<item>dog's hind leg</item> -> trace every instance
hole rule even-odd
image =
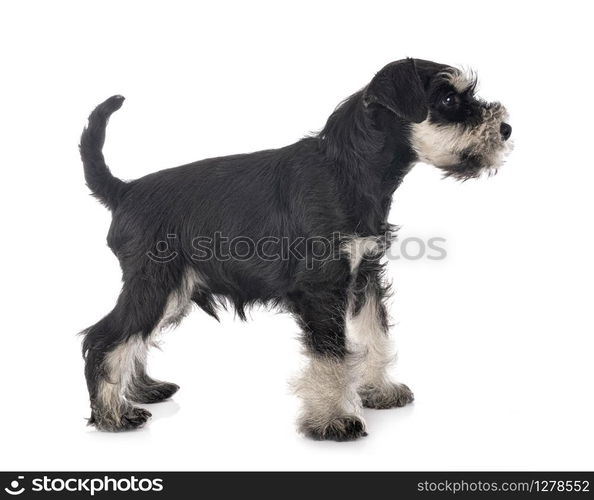
[[[357,391],[356,355],[347,350],[345,334],[345,320],[350,272],[347,268],[334,273],[333,282],[309,283],[299,291],[291,294],[290,301],[291,308],[302,326],[304,342],[309,360],[302,376],[295,384],[295,392],[303,401],[302,411],[298,422],[300,431],[309,437],[318,440],[329,440],[344,441],[353,440],[366,435],[366,427],[361,414],[361,401]],[[341,266],[341,262],[328,262],[324,272],[328,274],[330,266],[335,267]]]
[[[144,355],[137,358],[133,374],[126,389],[126,396],[129,400],[145,404],[156,403],[171,398],[179,389],[179,385],[156,380],[148,375],[146,366],[147,362],[147,351],[145,350]],[[149,345],[154,342],[154,338],[164,328],[173,324],[178,324],[189,310],[197,279],[196,274],[189,270],[184,276],[181,285],[169,295],[166,307],[162,317],[147,339]]]
[[[86,330],[83,346],[85,357],[85,372],[90,398],[92,411],[89,423],[101,430],[114,431],[132,429],[142,426],[151,415],[148,411],[132,405],[130,396],[135,380],[145,372],[138,369],[144,367],[148,344],[153,334],[160,329],[169,317],[168,313],[172,301],[177,304],[180,284],[183,280],[164,279],[152,281],[141,275],[127,278],[115,307],[110,313],[95,325]]]
[[[381,267],[375,262],[362,262],[355,284],[347,321],[347,336],[351,347],[355,350],[362,353],[361,362],[359,369],[360,377],[358,390],[364,407],[379,409],[384,409],[403,406],[413,401],[414,397],[412,392],[406,385],[394,382],[389,377],[388,368],[395,357],[392,353],[389,337],[389,328],[384,300],[386,292],[384,287],[381,283]]]
[[[135,372],[126,390],[126,399],[140,403],[147,404],[160,402],[170,398],[180,389],[177,384],[155,380],[147,374],[146,367],[146,355],[142,358],[136,360]]]
[[[135,407],[125,398],[126,390],[132,379],[138,362],[146,357],[146,341],[144,332],[151,330],[158,321],[157,314],[158,307],[164,307],[165,297],[159,305],[154,304],[139,312],[138,306],[132,306],[127,296],[128,292],[124,289],[114,309],[98,323],[86,330],[83,348],[85,360],[85,372],[92,410],[89,424],[95,425],[99,430],[114,431],[131,429],[142,426],[148,419],[151,413],[141,408]]]

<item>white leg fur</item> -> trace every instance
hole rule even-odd
[[[359,312],[354,316],[350,315],[347,319],[347,337],[351,350],[362,352],[362,365],[359,371],[361,375],[360,384],[382,385],[387,378],[386,370],[395,357],[391,351],[391,345],[386,329],[381,321],[379,307],[376,297],[368,296],[365,303]]]
[[[383,320],[383,312],[379,309],[383,307],[374,294],[368,294],[364,305],[356,315],[349,314],[347,321],[347,337],[351,351],[360,353],[361,366],[355,372],[359,374],[358,389],[364,406],[375,408],[388,408],[398,406],[403,406],[413,400],[413,394],[406,385],[396,383],[391,381],[388,372],[388,368],[395,358],[392,350],[387,328]]]
[[[334,439],[339,440],[353,439],[360,436],[365,435],[365,425],[361,416],[362,412],[361,401],[357,391],[357,384],[358,376],[355,369],[360,363],[354,363],[350,355],[346,359],[340,360],[327,357],[311,357],[301,379],[294,384],[295,393],[303,400],[302,412],[299,419],[300,430],[310,437],[321,439]]]
[[[155,343],[157,334],[164,328],[179,322],[188,311],[192,293],[195,287],[199,286],[202,282],[194,271],[189,271],[184,275],[180,289],[170,294],[162,317],[149,336],[145,339],[139,334],[134,335],[126,341],[120,344],[107,354],[103,362],[105,378],[99,382],[97,398],[98,408],[103,419],[113,420],[113,427],[119,427],[122,416],[131,408],[131,403],[127,401],[126,394],[139,367],[144,367],[146,363],[149,345]]]
[[[147,345],[140,335],[136,335],[119,345],[106,356],[103,366],[106,374],[106,378],[100,382],[97,396],[98,402],[102,412],[113,417],[117,426],[128,404],[124,398],[124,394],[135,373],[137,363],[146,361]]]

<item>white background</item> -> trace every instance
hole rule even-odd
[[[346,470],[361,469],[593,469],[594,440],[592,283],[593,207],[591,18],[584,3],[468,2],[324,2],[136,2],[105,1],[3,2],[0,9],[1,83],[0,125],[2,302],[0,469],[145,469]],[[115,92],[128,98],[109,126],[105,155],[115,175],[128,179],[201,158],[282,146],[320,128],[337,103],[368,82],[384,64],[409,55],[477,69],[483,97],[501,100],[510,110],[516,149],[497,177],[462,183],[443,179],[436,168],[418,164],[396,193],[390,220],[403,226],[402,236],[447,237],[447,260],[392,261],[388,268],[397,292],[391,308],[400,360],[393,373],[415,391],[416,403],[403,409],[365,412],[370,435],[356,443],[310,442],[296,433],[294,421],[299,404],[286,385],[302,365],[297,327],[289,316],[254,309],[251,322],[241,323],[227,313],[219,324],[196,309],[176,331],[164,334],[163,352],[152,353],[151,374],[183,386],[173,401],[152,406],[154,418],[144,430],[120,434],[102,434],[84,425],[89,413],[78,332],[111,310],[120,287],[119,265],[104,242],[111,215],[88,194],[76,147],[90,109]]]

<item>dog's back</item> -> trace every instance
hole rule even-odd
[[[293,258],[307,253],[305,241],[313,237],[331,239],[335,232],[346,234],[351,232],[344,198],[338,193],[335,167],[322,150],[318,138],[310,137],[283,148],[208,159],[156,172],[129,182],[123,182],[112,175],[104,161],[101,151],[109,115],[121,106],[123,98],[115,95],[93,111],[81,140],[81,149],[87,182],[94,193],[112,212],[113,217],[107,240],[109,246],[119,259],[125,274],[146,273],[160,264],[181,269],[192,268],[208,286],[210,294],[228,297],[242,317],[245,304],[256,302],[283,301],[295,282],[295,275],[303,270],[305,259]],[[282,246],[292,244],[283,257]],[[226,258],[234,249],[242,254]],[[218,259],[213,253],[218,251],[222,254]]]

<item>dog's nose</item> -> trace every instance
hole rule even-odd
[[[504,122],[502,122],[500,126],[500,132],[502,137],[504,141],[507,141],[511,135],[512,131],[512,127],[508,124]]]

